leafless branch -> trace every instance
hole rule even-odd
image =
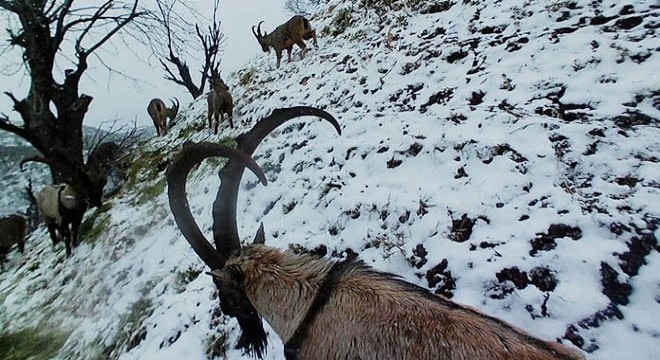
[[[181,43],[182,39],[179,39],[178,31],[175,27],[176,22],[173,17],[175,16],[174,6],[177,4],[177,0],[175,0],[170,3],[164,4],[159,3],[160,21],[167,35],[167,54],[159,60],[166,74],[165,79],[173,82],[178,85],[186,87],[194,99],[201,95],[204,91],[205,84],[209,77],[209,70],[218,70],[220,61],[219,56],[224,39],[224,35],[220,31],[220,22],[217,16],[219,5],[219,0],[214,0],[213,18],[211,24],[208,28],[208,33],[204,34],[200,31],[199,25],[195,25],[195,34],[204,54],[200,72],[200,78],[199,85],[195,85],[190,72],[190,68],[184,59],[178,55],[177,42]]]

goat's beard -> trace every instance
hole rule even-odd
[[[243,291],[239,287],[227,286],[216,281],[216,285],[219,290],[218,296],[222,312],[227,315],[236,318],[241,329],[241,333],[236,347],[245,353],[262,359],[266,352],[267,339],[261,317]]]

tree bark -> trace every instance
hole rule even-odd
[[[100,205],[103,184],[90,178],[86,173],[83,155],[83,121],[92,99],[91,95],[79,94],[79,81],[88,67],[87,60],[90,55],[126,25],[144,13],[137,11],[138,0],[129,0],[133,4],[106,0],[98,8],[86,7],[72,9],[74,0],[0,0],[0,9],[12,13],[18,18],[20,25],[18,29],[8,29],[10,44],[22,48],[24,61],[31,79],[30,88],[26,97],[20,100],[9,92],[4,93],[14,101],[14,109],[21,117],[24,125],[18,126],[10,122],[8,117],[0,117],[0,129],[11,132],[23,138],[43,155],[39,161],[49,165],[53,183],[68,183],[83,191],[93,205]],[[67,34],[76,34],[73,40],[76,64],[73,69],[66,69],[63,83],[58,83],[53,73],[56,57]],[[87,38],[91,31],[97,37],[92,39]],[[118,8],[125,11],[117,15]]]

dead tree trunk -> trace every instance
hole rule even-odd
[[[46,163],[50,168],[52,178],[55,183],[67,182],[83,190],[93,205],[100,206],[103,185],[88,176],[85,172],[83,157],[82,123],[92,99],[91,95],[79,94],[79,82],[88,65],[89,56],[125,26],[143,13],[137,11],[137,0],[126,3],[108,0],[96,8],[83,5],[79,8],[73,8],[74,0],[49,0],[45,1],[19,0],[8,1],[0,0],[0,11],[7,11],[17,18],[20,24],[17,28],[7,28],[10,45],[19,47],[23,53],[23,60],[31,78],[30,88],[25,98],[19,100],[10,90],[4,93],[14,101],[14,109],[20,116],[23,126],[16,125],[5,115],[0,116],[0,129],[14,133],[27,141],[41,153],[42,157],[25,160]],[[65,40],[74,44],[75,58],[75,68],[65,70],[64,80],[59,83],[55,79],[60,77],[53,74],[56,56],[60,51],[60,47]],[[94,33],[94,39],[90,39],[89,33]]]

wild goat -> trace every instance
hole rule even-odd
[[[18,215],[11,215],[0,218],[0,267],[4,268],[4,264],[5,258],[14,244],[16,244],[19,251],[23,254],[24,249],[26,230],[26,221],[25,217]]]
[[[213,132],[214,134],[218,134],[219,123],[224,119],[224,115],[227,114],[229,122],[231,128],[233,128],[233,100],[228,87],[220,77],[216,77],[211,82],[211,91],[207,94],[208,112],[207,114],[208,118],[209,127]]]
[[[68,184],[60,184],[56,185],[47,185],[41,190],[37,197],[37,204],[42,220],[46,223],[53,245],[57,245],[63,237],[65,243],[67,256],[71,256],[71,246],[78,246],[78,232],[84,214],[88,207],[87,199],[81,195],[81,191],[76,191],[73,187]]]
[[[286,359],[324,359],[493,360],[517,360],[584,359],[580,353],[557,343],[540,340],[502,321],[439,296],[390,274],[377,271],[355,259],[334,262],[303,254],[298,254],[263,245],[265,238],[262,224],[252,245],[241,248],[236,225],[236,202],[240,180],[246,165],[265,185],[266,177],[251,156],[262,139],[278,126],[292,118],[304,115],[316,115],[331,122],[339,132],[339,126],[332,116],[318,109],[301,107],[273,111],[272,115],[256,124],[253,129],[237,138],[237,150],[211,143],[186,144],[168,169],[169,201],[175,219],[184,236],[198,255],[209,267],[218,291],[221,309],[225,314],[236,317],[242,330],[238,346],[247,352],[262,357],[267,340],[260,317],[264,317],[283,341]],[[186,180],[190,170],[204,159],[213,156],[223,156],[230,159],[220,173],[221,183],[213,208],[215,250],[202,234],[191,213],[186,198]]]
[[[299,15],[295,15],[285,23],[279,26],[269,34],[265,33],[261,34],[260,26],[264,21],[259,22],[256,31],[253,25],[252,31],[262,48],[262,52],[269,52],[270,47],[274,48],[277,60],[277,67],[279,69],[282,55],[282,50],[286,49],[288,54],[288,61],[291,62],[291,52],[294,44],[297,44],[302,50],[301,56],[304,60],[307,50],[307,46],[303,40],[313,39],[314,45],[318,47],[316,33],[311,27],[309,20],[303,16]]]
[[[147,110],[149,114],[152,119],[157,132],[157,136],[165,135],[167,132],[167,120],[168,116],[171,120],[174,120],[178,113],[179,108],[179,104],[178,99],[175,98],[176,102],[172,101],[172,107],[167,108],[163,100],[155,98],[150,101]]]

